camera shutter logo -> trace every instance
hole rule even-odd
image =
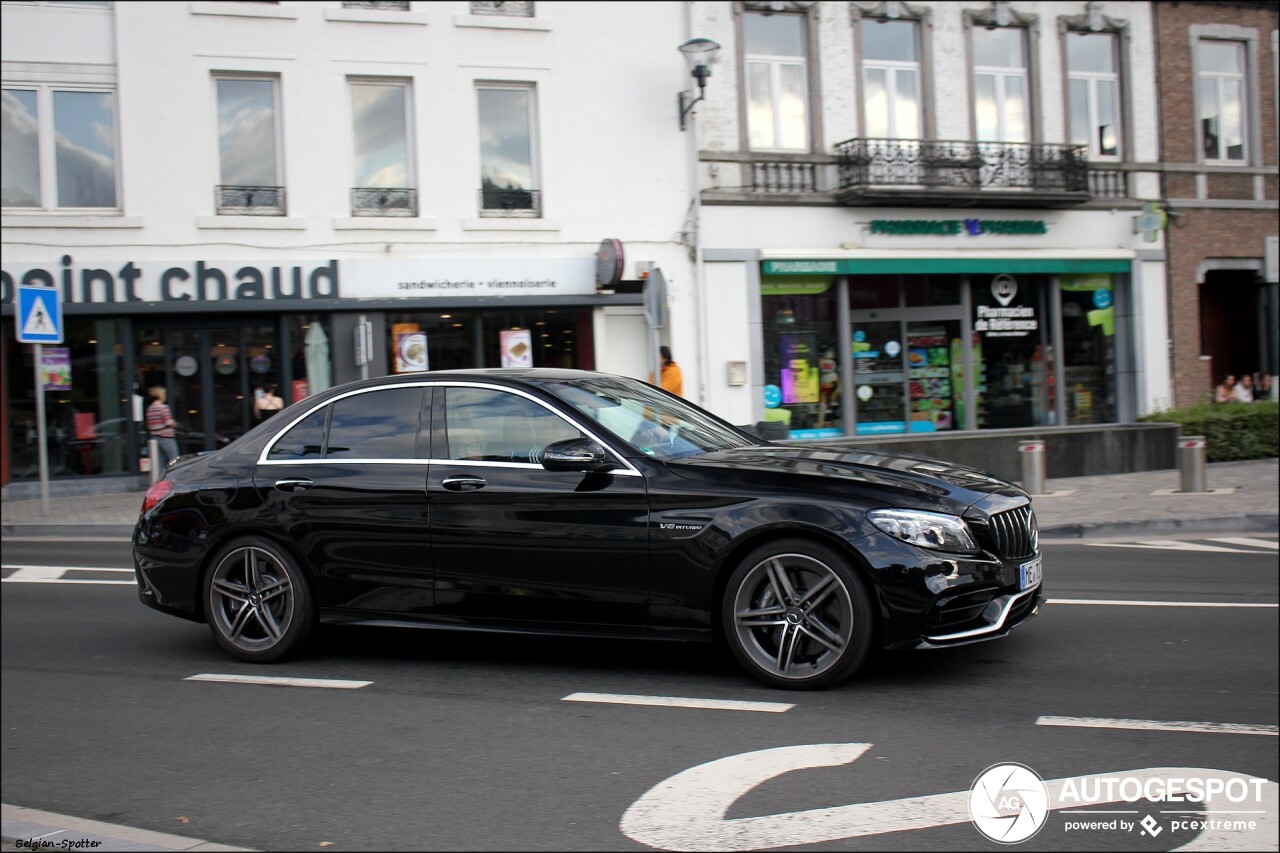
[[[971,819],[977,829],[990,840],[1007,844],[1015,844],[1031,838],[1043,827],[1049,808],[1049,797],[1047,789],[1041,777],[1028,767],[1016,763],[994,764],[975,779],[969,795],[969,810]]]

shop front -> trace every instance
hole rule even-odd
[[[134,478],[148,470],[145,410],[153,388],[165,388],[182,453],[219,449],[273,414],[260,403],[273,392],[287,405],[342,382],[392,373],[480,367],[552,366],[591,369],[596,367],[594,317],[601,306],[639,303],[640,296],[596,293],[593,258],[404,261],[330,260],[292,263],[227,261],[81,263],[66,255],[53,264],[5,264],[3,276],[4,484],[35,481],[38,476],[36,393],[44,394],[49,472],[52,480]],[[12,314],[17,284],[36,284],[58,289],[64,305],[64,342],[44,346],[38,371],[32,345],[17,343]]]
[[[1133,407],[1130,327],[1116,318],[1128,316],[1129,260],[1108,258],[957,257],[882,257],[762,261],[761,272],[765,420],[785,423],[792,439],[828,438],[1116,423]]]

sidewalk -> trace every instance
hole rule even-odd
[[[1180,475],[1177,469],[1125,474],[1053,479],[1046,482],[1047,494],[1033,498],[1041,533],[1050,538],[1145,535],[1188,532],[1275,531],[1280,508],[1280,465],[1275,458],[1242,462],[1215,463],[1207,466],[1208,493],[1178,494]],[[4,501],[0,508],[0,533],[6,536],[93,537],[128,538],[142,505],[143,491],[50,498],[48,516],[42,513],[41,500]]]

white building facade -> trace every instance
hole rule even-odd
[[[53,478],[137,477],[145,438],[140,405],[151,386],[166,386],[184,452],[217,448],[257,423],[254,401],[274,386],[288,403],[342,381],[404,371],[520,365],[574,367],[648,377],[656,358],[640,292],[645,277],[666,282],[674,321],[660,340],[692,349],[692,327],[679,321],[681,306],[693,302],[694,268],[690,246],[691,150],[675,119],[675,92],[685,84],[678,46],[688,26],[688,9],[679,3],[3,2],[3,246],[5,483],[36,477],[34,348],[15,342],[14,307],[22,285],[51,286],[64,302],[65,340],[43,349]]]
[[[779,421],[793,439],[1122,423],[1171,401],[1164,249],[1159,213],[1142,218],[1145,203],[1159,199],[1157,99],[1150,7],[1142,2],[694,2],[691,33],[721,45],[697,118],[701,225],[696,256],[702,311],[697,340],[698,398],[732,422]]]

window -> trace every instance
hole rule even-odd
[[[415,458],[415,448],[422,410],[423,388],[410,386],[372,391],[342,398],[333,403],[325,454],[326,459],[410,460]]]
[[[1198,82],[1198,107],[1203,157],[1210,161],[1243,162],[1247,160],[1246,144],[1245,81],[1245,49],[1243,43],[1236,42],[1203,40],[1197,46]]]
[[[1087,146],[1089,157],[1121,157],[1119,81],[1115,34],[1108,33],[1090,33],[1068,32],[1066,38],[1071,144]]]
[[[389,11],[409,11],[410,3],[406,0],[345,0],[342,4],[344,9],[363,9]]]
[[[1029,89],[1025,30],[1018,27],[992,28],[976,28],[972,31],[974,60],[975,118],[976,139],[981,142],[1026,142],[1030,140]]]
[[[534,90],[531,86],[513,85],[483,85],[477,88],[481,169],[481,216],[540,216],[541,204],[537,189],[534,136]]]
[[[223,214],[248,213],[283,215],[285,210],[278,142],[277,81],[273,78],[224,78],[216,79],[221,184],[218,188],[218,213]]]
[[[796,15],[747,12],[743,19],[749,148],[757,150],[809,150],[809,133],[806,34],[806,17]]]
[[[417,211],[415,181],[409,152],[411,148],[409,129],[409,87],[408,83],[352,80],[350,84],[354,138],[354,177],[352,205],[354,215],[415,215]]]
[[[865,136],[870,138],[917,139],[921,138],[921,77],[918,26],[914,21],[863,19],[860,26],[864,92]]]
[[[115,93],[111,91],[35,86],[4,88],[2,99],[2,206],[35,209],[118,209],[118,180],[116,156]]]
[[[322,455],[325,426],[330,408],[326,406],[314,411],[277,440],[270,450],[268,458],[274,460],[320,459]]]
[[[482,388],[449,388],[445,395],[445,411],[449,458],[454,460],[511,462],[540,465],[542,451],[548,445],[559,441],[583,437],[581,432],[558,415],[533,401],[511,393]]]
[[[491,15],[525,17],[532,17],[534,13],[534,3],[530,0],[478,0],[474,0],[470,4],[472,15]]]

